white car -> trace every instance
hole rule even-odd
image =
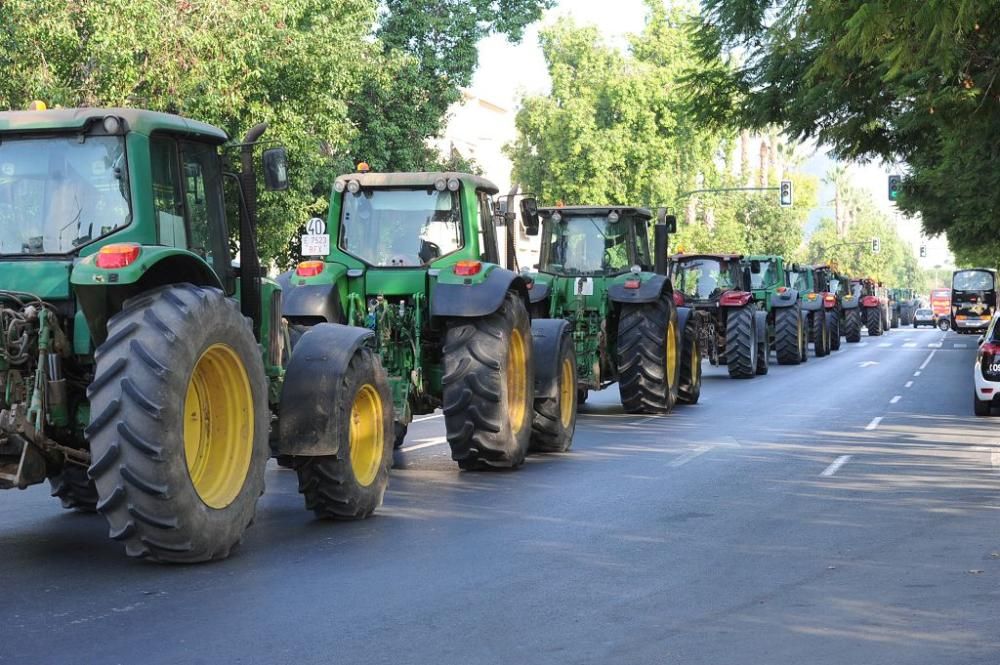
[[[915,311],[912,323],[914,328],[924,325],[935,327],[936,323],[935,316],[932,309],[926,308],[920,308]]]
[[[974,411],[977,416],[991,416],[991,408],[994,403],[1000,403],[1000,357],[1000,327],[997,323],[1000,318],[999,314],[993,317],[985,334],[981,337],[974,368]]]

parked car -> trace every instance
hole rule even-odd
[[[932,309],[926,308],[920,308],[915,311],[912,322],[913,328],[918,328],[919,326],[926,325],[930,327],[935,327],[936,323],[936,319]]]
[[[991,407],[995,404],[1000,403],[1000,361],[1000,326],[997,325],[1000,315],[994,315],[985,334],[981,337],[974,368],[974,413],[978,416],[991,416]]]

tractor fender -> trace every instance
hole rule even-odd
[[[534,281],[532,287],[528,291],[530,303],[534,304],[545,300],[549,296],[551,289],[549,284],[542,282]]]
[[[693,309],[688,307],[676,307],[677,313],[677,323],[679,334],[683,337],[684,330],[685,330],[689,320],[693,320],[697,325],[697,318],[692,318]]]
[[[876,296],[863,296],[861,299],[861,306],[866,308],[879,307],[883,305]]]
[[[572,333],[568,321],[561,319],[549,319],[532,319],[531,324],[533,351],[535,386],[535,397],[555,397],[558,389],[560,368],[559,357],[559,349],[561,340]]]
[[[856,309],[860,306],[860,302],[858,298],[851,296],[845,296],[842,300],[842,308],[846,310],[849,309]]]
[[[336,284],[318,284],[296,285],[292,283],[292,272],[287,272],[278,276],[277,280],[282,290],[282,316],[290,320],[303,319],[315,323],[321,320],[330,323],[343,323],[345,320],[338,289]]]
[[[498,267],[493,267],[483,280],[471,283],[446,283],[436,282],[431,291],[431,315],[435,317],[480,317],[492,314],[500,308],[508,291],[514,290],[523,298],[526,308],[530,303],[524,279],[512,271]]]
[[[759,310],[754,313],[754,320],[756,328],[757,338],[759,340],[767,340],[767,327],[768,315],[766,311],[762,310]]]
[[[776,291],[771,294],[770,303],[772,308],[779,308],[790,307],[794,305],[798,302],[799,296],[797,289],[788,289],[785,291],[780,293]]]
[[[667,277],[663,275],[654,275],[648,279],[641,281],[638,289],[628,289],[621,283],[611,284],[608,288],[608,297],[612,302],[623,303],[648,303],[657,301],[665,291],[672,296],[672,289]]]
[[[335,403],[336,391],[341,390],[341,381],[355,352],[374,339],[374,332],[365,328],[326,323],[321,323],[309,328],[295,344],[285,372],[279,407],[278,438],[271,443],[274,454],[312,456],[337,454],[338,428],[348,425],[331,417],[330,410]]]
[[[806,311],[817,311],[823,309],[823,299],[818,296],[814,299],[805,298],[801,299],[802,305],[802,309]]]

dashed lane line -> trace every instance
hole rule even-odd
[[[903,344],[904,349],[905,348],[915,348],[918,344],[914,342],[907,342]]]
[[[914,382],[911,380],[906,383],[904,387],[907,388],[913,387],[912,386]]]
[[[921,374],[921,372],[919,371],[915,371],[913,376],[915,377],[919,377]]]
[[[445,444],[447,441],[446,437],[434,437],[436,438],[425,440],[423,442],[408,446],[404,446],[398,449],[402,452],[408,452]]]
[[[827,467],[819,475],[823,477],[828,477],[832,476],[845,464],[853,457],[850,455],[843,455],[838,457]]]
[[[669,466],[674,467],[679,467],[713,449],[713,446],[699,446],[680,456],[669,463]]]
[[[880,343],[878,346],[881,348],[889,348],[893,346],[893,344],[891,343]]]
[[[963,343],[953,343],[953,348],[957,349],[961,349],[968,348],[967,344]]]
[[[413,419],[412,422],[416,423],[438,418],[443,417],[443,413],[439,414],[435,414]]]
[[[901,399],[901,395],[896,395],[890,400],[890,404],[894,404],[898,403]]]
[[[930,353],[923,363],[918,369],[921,371],[925,369],[937,351],[936,349],[930,352]]]
[[[865,426],[865,431],[871,431],[876,430],[883,419],[883,417],[875,417],[869,424]]]

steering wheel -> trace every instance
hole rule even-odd
[[[441,250],[438,244],[425,240],[421,240],[420,250],[418,255],[422,263],[426,264],[441,256]]]

